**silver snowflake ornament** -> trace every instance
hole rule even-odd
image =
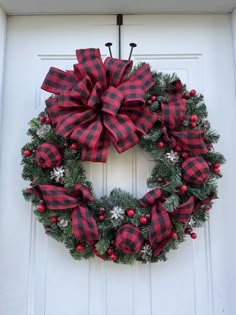
[[[66,228],[69,224],[69,221],[66,219],[62,217],[58,217],[58,220],[57,225],[62,229]]]
[[[165,155],[165,159],[171,163],[177,163],[179,159],[179,157],[178,153],[172,150],[171,151],[166,153]]]
[[[50,131],[51,130],[51,126],[48,124],[42,124],[39,128],[36,133],[37,134],[39,138],[43,139]]]
[[[151,257],[153,252],[151,246],[149,244],[145,244],[140,251],[139,254],[141,257],[143,259],[147,261],[150,260]]]
[[[61,167],[57,167],[53,168],[54,169],[50,172],[50,176],[52,180],[53,179],[58,183],[62,183],[64,182],[65,170],[63,166],[59,166]]]
[[[125,210],[122,208],[118,206],[114,206],[112,210],[110,210],[111,219],[116,220],[123,220],[125,216]]]

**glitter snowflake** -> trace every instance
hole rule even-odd
[[[165,159],[170,162],[173,163],[177,163],[179,159],[179,157],[178,153],[173,151],[172,149],[171,151],[166,153],[165,155]]]
[[[152,255],[152,249],[150,245],[149,244],[145,244],[142,248],[139,253],[142,259],[146,260],[146,261],[150,260],[150,259]]]
[[[62,183],[64,182],[65,170],[63,166],[59,166],[61,167],[52,168],[54,169],[50,172],[50,176],[52,180],[53,179],[58,183]]]
[[[37,133],[38,137],[42,139],[50,132],[51,128],[52,127],[48,124],[42,124],[39,128],[36,133]]]
[[[58,221],[57,225],[62,229],[66,228],[68,226],[69,222],[68,220],[62,217],[58,217]]]
[[[118,206],[116,206],[110,211],[111,217],[111,219],[118,220],[122,220],[124,219],[125,211],[124,209]]]
[[[211,128],[210,122],[207,120],[203,120],[200,126],[202,130],[206,132],[207,131]]]

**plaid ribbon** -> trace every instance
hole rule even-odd
[[[178,143],[182,148],[195,154],[203,154],[208,152],[208,151],[203,139],[203,135],[204,135],[202,130],[191,130],[175,131],[180,128],[184,120],[185,115],[186,111],[186,100],[182,98],[182,84],[180,80],[178,80],[173,83],[174,87],[169,91],[167,103],[161,103],[162,115],[162,127],[161,131],[163,138],[168,144],[172,149]]]
[[[216,198],[216,194],[214,191],[210,196],[202,201],[197,202],[195,205],[195,209],[198,209],[202,206],[208,204],[212,201],[212,199]]]
[[[198,156],[194,157],[191,157],[187,159],[183,162],[181,166],[182,170],[182,176],[184,180],[188,183],[195,185],[199,185],[205,182],[206,182],[209,177],[210,173],[208,164],[202,157]]]
[[[144,240],[143,234],[141,232],[139,228],[130,224],[125,224],[119,228],[116,233],[116,237],[115,244],[118,249],[124,253],[129,255],[131,254],[135,254],[139,252],[143,244]]]
[[[74,235],[77,240],[84,241],[98,240],[100,239],[96,222],[89,209],[86,204],[93,201],[94,199],[89,190],[85,186],[81,184],[77,184],[74,189],[74,193],[72,195],[67,188],[50,185],[38,185],[36,189],[29,189],[26,191],[33,193],[43,199],[48,209],[53,210],[64,210],[73,209],[72,214],[72,227]]]
[[[144,197],[139,200],[139,203],[144,207],[151,206],[151,221],[148,238],[151,246],[154,252],[154,256],[157,256],[167,244],[171,238],[172,228],[172,224],[170,218],[171,217],[178,221],[183,222],[188,222],[194,209],[194,196],[190,197],[188,201],[182,204],[177,208],[173,212],[169,213],[165,210],[160,200],[162,193],[160,189],[157,188],[145,194]]]
[[[36,163],[41,167],[44,168],[53,168],[61,165],[62,159],[62,157],[58,149],[55,145],[48,143],[44,143],[40,145],[37,148],[35,156]]]
[[[157,114],[145,108],[145,102],[144,95],[154,84],[149,66],[146,63],[129,77],[128,76],[132,67],[132,61],[125,61],[108,57],[103,64],[99,49],[82,49],[76,51],[77,58],[80,64],[74,64],[74,71],[63,71],[56,68],[51,68],[46,76],[41,88],[58,96],[46,100],[47,111],[52,121],[56,126],[56,134],[65,137],[69,137],[83,145],[81,160],[106,162],[108,148],[111,141],[119,153],[123,152],[139,142],[139,135],[147,133],[152,127],[158,118]]]

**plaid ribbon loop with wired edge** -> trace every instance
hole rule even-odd
[[[162,115],[162,127],[161,131],[163,138],[168,144],[172,149],[178,143],[182,148],[195,154],[203,154],[209,152],[205,144],[203,139],[203,135],[204,135],[202,130],[187,130],[177,131],[181,126],[184,120],[186,112],[186,100],[182,96],[182,84],[180,80],[176,80],[173,84],[175,88],[169,90],[167,103],[161,103]]]
[[[76,51],[77,59],[79,63],[74,65],[74,71],[64,71],[51,67],[42,85],[42,89],[55,94],[57,96],[46,100],[47,111],[53,123],[56,127],[56,134],[65,137],[69,137],[73,140],[83,145],[81,159],[96,162],[106,162],[108,148],[111,141],[119,153],[127,150],[139,142],[139,136],[147,133],[158,119],[158,115],[145,107],[145,94],[154,84],[149,65],[145,64],[129,76],[132,66],[132,61],[125,61],[108,57],[103,64],[99,49],[81,49]]]

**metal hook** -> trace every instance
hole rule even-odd
[[[108,42],[104,45],[107,47],[108,47],[109,51],[110,57],[112,57],[112,54],[111,49],[112,43]]]
[[[137,44],[133,43],[130,43],[129,45],[131,48],[129,58],[128,60],[130,60],[132,55],[133,49],[133,48],[137,47]]]

